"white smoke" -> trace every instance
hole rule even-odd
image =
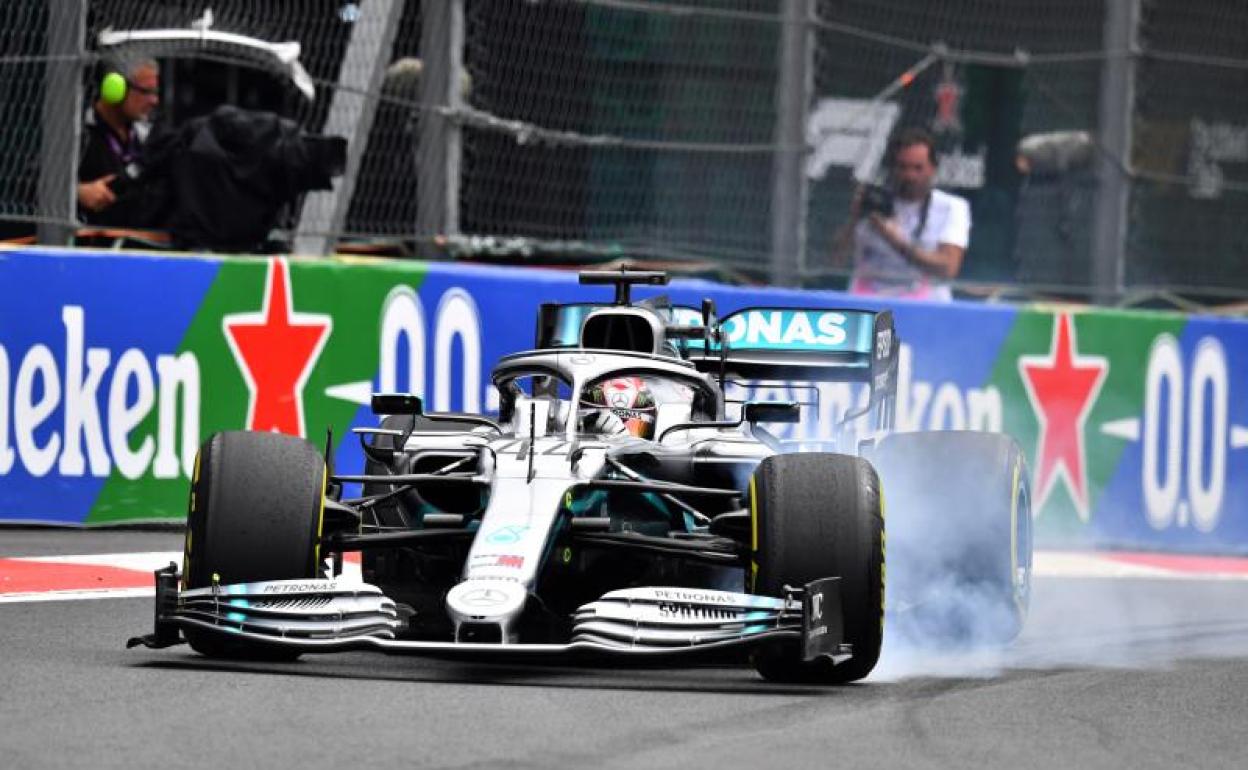
[[[1170,666],[1183,659],[1248,655],[1248,618],[1241,609],[1248,594],[1248,581],[1168,580],[1118,576],[1033,577],[1029,611],[1019,636],[1008,642],[1012,619],[993,592],[958,580],[957,564],[943,564],[928,557],[964,535],[940,516],[910,518],[901,513],[901,507],[923,499],[922,473],[899,473],[892,469],[886,480],[888,558],[886,592],[888,608],[884,648],[871,680],[888,681],[917,676],[994,677],[1008,670],[1041,670],[1076,667],[1101,668],[1152,668]],[[1088,559],[1096,558],[1091,543],[1087,544]],[[905,603],[918,598],[920,607]]]

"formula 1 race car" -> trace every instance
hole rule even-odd
[[[999,614],[994,634],[1001,641],[1018,633],[1027,607],[1031,558],[1029,501],[1021,451],[1004,435],[972,432],[889,434],[897,395],[898,344],[890,312],[754,307],[718,319],[709,299],[699,308],[673,307],[662,297],[632,303],[632,286],[666,284],[662,272],[582,272],[581,283],[615,286],[614,303],[542,305],[535,349],[503,357],[491,375],[500,397],[497,420],[478,415],[426,413],[414,394],[377,394],[372,399],[381,427],[356,430],[367,459],[363,475],[334,474],[330,440],[323,453],[301,438],[268,433],[224,432],[206,441],[194,465],[183,566],[157,571],[156,632],[130,642],[161,648],[184,641],[205,656],[289,659],[304,653],[354,649],[488,660],[749,661],[765,679],[787,682],[845,683],[866,677],[880,657],[885,609],[885,518],[881,481],[900,480],[889,513],[890,579],[899,557],[918,566],[890,588],[890,614],[903,619],[938,605],[942,616]],[[837,427],[866,423],[870,436],[839,429],[832,438],[783,440],[765,426],[798,422],[804,403],[751,400],[741,383],[855,382],[865,396]],[[341,576],[347,552],[361,552],[362,583]],[[344,498],[343,484],[362,484],[362,496]]]

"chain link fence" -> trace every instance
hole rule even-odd
[[[295,41],[316,95],[308,101],[283,78],[260,74],[234,51],[194,45],[162,50],[162,120],[178,124],[223,103],[280,112],[312,131],[348,133],[353,153],[335,194],[292,206],[279,226],[323,239],[296,243],[527,260],[602,259],[625,255],[760,281],[774,276],[778,259],[791,261],[790,279],[812,286],[837,286],[844,271],[829,260],[831,235],[844,220],[856,181],[883,178],[880,150],[892,130],[913,124],[929,128],[939,140],[941,185],[970,199],[976,222],[962,277],[969,290],[988,285],[1029,293],[1130,299],[1136,293],[1169,291],[1211,298],[1248,295],[1248,100],[1248,6],[1236,0],[544,0],[448,0],[432,22],[420,0],[89,0],[76,54],[67,54],[48,10],[72,0],[7,0],[0,8],[0,93],[7,118],[0,127],[0,227],[8,237],[47,221],[73,224],[42,181],[72,157],[64,130],[49,130],[47,85],[69,56],[84,84],[73,113],[84,114],[98,85],[97,47],[101,30],[187,29],[210,10],[212,29],[272,42]],[[1103,242],[1107,166],[1126,180],[1121,263],[1113,286],[1098,285]],[[1107,43],[1110,2],[1139,3],[1128,47]],[[1127,152],[1114,152],[1101,124],[1107,105],[1128,105]],[[431,59],[449,54],[456,99],[430,85]],[[801,139],[783,133],[787,94],[799,96]],[[1106,73],[1115,67],[1133,87],[1125,98],[1106,99]],[[785,204],[783,158],[797,153],[802,171]],[[451,174],[445,185],[427,173],[431,155]],[[445,214],[435,224],[421,215],[421,197]],[[776,240],[784,223],[796,222],[801,238]],[[452,136],[420,154],[421,136]],[[422,38],[439,46],[422,57]],[[778,256],[777,243],[797,244]]]
[[[1134,134],[1131,211],[1127,245],[1126,276],[1127,285],[1166,288],[1201,286],[1240,290],[1248,288],[1248,98],[1248,3],[1204,2],[1146,2],[1142,9]]]
[[[0,123],[0,235],[10,236],[32,227],[41,215],[37,203],[43,133],[41,119],[42,96],[46,85],[46,73],[50,65],[47,56],[48,12],[43,2],[17,2],[0,4],[0,106],[5,117]]]

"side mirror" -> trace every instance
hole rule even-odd
[[[374,414],[383,415],[396,415],[400,414],[417,415],[423,414],[423,404],[420,397],[410,393],[373,393],[371,400],[371,408]]]
[[[800,423],[801,415],[800,403],[789,401],[780,402],[747,402],[744,406],[744,421],[752,424],[761,422],[778,423]]]
[[[712,324],[716,319],[716,305],[714,300],[709,298],[703,298],[701,306],[702,326],[707,329],[711,328]]]

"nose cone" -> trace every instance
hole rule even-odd
[[[462,582],[449,591],[446,600],[447,609],[457,628],[464,624],[498,624],[500,631],[500,638],[505,642],[510,640],[512,627],[523,611],[527,598],[527,591],[522,584],[509,580],[475,579]]]

